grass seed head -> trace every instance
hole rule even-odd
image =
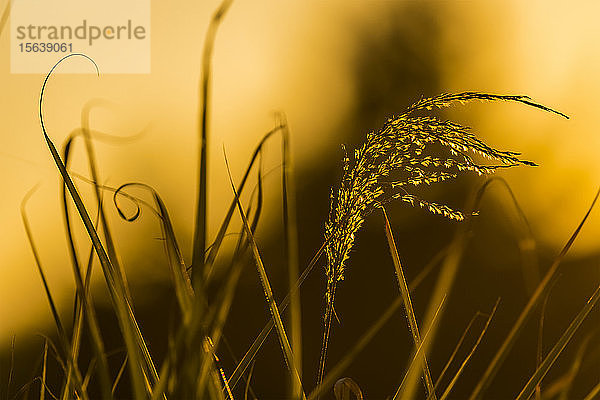
[[[479,175],[491,174],[498,169],[521,165],[536,166],[533,162],[522,160],[516,152],[496,150],[482,141],[467,127],[451,121],[443,120],[436,116],[415,114],[448,107],[456,103],[463,104],[473,100],[488,101],[509,101],[518,102],[566,117],[561,113],[533,102],[526,96],[505,96],[474,92],[464,92],[456,94],[443,94],[430,98],[423,98],[412,105],[402,115],[389,118],[380,130],[367,133],[365,142],[348,155],[344,147],[343,172],[339,187],[331,192],[330,212],[325,228],[327,262],[326,267],[327,283],[326,300],[328,305],[325,317],[333,311],[333,295],[336,282],[344,279],[345,268],[355,241],[355,236],[361,227],[366,216],[390,201],[398,200],[453,220],[462,221],[465,217],[463,213],[446,205],[421,199],[410,192],[411,188],[421,185],[429,185],[452,179],[466,172],[473,172]],[[473,154],[492,161],[494,165],[483,165],[474,161]]]

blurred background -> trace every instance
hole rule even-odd
[[[531,226],[541,273],[546,270],[583,217],[600,183],[598,94],[600,90],[600,31],[598,2],[498,1],[235,1],[217,34],[213,63],[209,193],[209,239],[214,237],[232,196],[222,155],[226,150],[234,178],[239,183],[255,144],[276,124],[276,113],[284,112],[290,125],[299,232],[300,266],[304,267],[321,244],[331,189],[341,177],[342,143],[353,149],[364,140],[365,134],[422,97],[469,90],[503,94],[525,94],[572,117],[569,121],[519,104],[495,103],[460,105],[444,112],[443,116],[472,127],[484,141],[497,148],[517,151],[540,166],[516,168],[500,172],[512,189]],[[45,120],[50,136],[59,145],[81,122],[81,109],[93,99],[105,99],[112,105],[93,108],[90,119],[91,128],[123,137],[142,132],[140,138],[120,145],[97,143],[102,183],[115,187],[127,182],[145,182],[157,190],[169,208],[186,261],[190,262],[196,191],[200,62],[204,35],[217,1],[171,3],[152,1],[150,75],[56,75],[51,78],[45,97]],[[0,177],[0,339],[2,380],[6,378],[11,339],[16,334],[17,383],[29,379],[28,365],[39,356],[44,342],[36,333],[54,334],[54,326],[22,225],[18,207],[28,189],[41,184],[26,208],[51,288],[65,318],[71,314],[74,285],[70,269],[59,200],[61,182],[39,129],[37,103],[43,76],[10,74],[9,39],[6,28],[0,37]],[[484,199],[430,358],[433,376],[438,375],[474,313],[490,311],[499,296],[500,306],[486,338],[454,392],[457,399],[469,393],[530,295],[518,256],[524,228],[504,187],[493,184]],[[340,320],[333,328],[328,365],[332,366],[399,294],[380,216],[374,214],[366,221],[349,264],[346,279],[339,287],[336,310]],[[149,211],[133,224],[122,221],[108,202],[107,211],[132,286],[142,328],[157,359],[161,360],[166,349],[165,323],[173,306],[166,265],[155,265],[163,251],[158,223]],[[547,305],[544,350],[552,345],[600,282],[600,212],[595,209],[565,261],[564,274],[553,289]],[[403,315],[398,313],[344,374],[356,380],[368,398],[381,398],[393,394],[409,362],[412,340]],[[389,206],[399,252],[409,281],[452,239],[458,224],[402,204]],[[287,294],[287,275],[283,263],[279,141],[273,138],[264,154],[266,204],[257,236],[278,300]],[[256,272],[250,263],[244,274],[225,330],[232,355],[240,358],[269,317]],[[310,388],[316,377],[321,331],[325,280],[322,267],[317,269],[302,288],[304,379]],[[592,334],[573,396],[586,394],[600,378],[600,341],[596,335],[600,314],[593,312],[544,382],[551,382],[565,374],[583,340]],[[536,367],[537,325],[531,322],[489,391],[497,399],[518,393]],[[261,399],[285,396],[285,367],[274,335],[257,358],[252,386]],[[430,187],[426,199],[463,208],[469,195],[483,184],[484,178],[471,176]],[[109,309],[102,276],[94,279],[95,300],[106,306],[106,337],[117,337],[117,328]],[[417,317],[423,317],[435,279],[432,274],[412,297]],[[86,160],[81,141],[76,144],[72,170],[87,176]],[[91,186],[80,179],[77,184],[85,198],[93,200]],[[226,371],[231,372],[234,361],[227,353],[222,356]],[[84,230],[78,225],[81,248],[86,248]]]

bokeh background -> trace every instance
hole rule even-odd
[[[372,130],[423,96],[468,90],[505,94],[525,94],[572,117],[568,120],[517,104],[474,104],[454,107],[443,115],[473,127],[485,141],[496,147],[518,151],[541,166],[534,168],[516,168],[502,172],[530,223],[542,272],[547,269],[583,216],[600,183],[600,112],[599,4],[595,2],[443,1],[252,1],[236,0],[219,30],[215,46],[211,127],[209,193],[209,238],[215,234],[232,196],[222,155],[226,150],[234,177],[238,182],[256,142],[275,125],[276,113],[284,112],[290,125],[299,221],[300,266],[305,266],[321,243],[331,190],[341,175],[342,143],[354,148]],[[131,181],[147,183],[159,191],[169,208],[186,260],[190,261],[196,190],[198,102],[202,42],[216,1],[166,3],[152,1],[152,73],[145,75],[55,75],[47,88],[45,111],[48,132],[58,144],[81,123],[81,109],[92,99],[105,99],[113,105],[92,109],[91,128],[121,136],[144,132],[138,139],[117,145],[97,143],[102,182],[113,187]],[[41,184],[28,206],[28,213],[48,278],[65,318],[71,314],[73,286],[59,202],[60,180],[40,132],[36,105],[43,76],[10,74],[9,39],[6,29],[0,37],[0,179],[0,318],[1,380],[6,378],[11,339],[16,334],[17,382],[27,381],[27,366],[40,354],[42,341],[36,333],[54,334],[50,314],[21,223],[19,206],[27,190]],[[486,196],[430,357],[433,374],[438,374],[475,311],[489,312],[499,296],[501,305],[481,348],[454,393],[458,399],[467,395],[530,295],[520,267],[518,244],[523,230],[507,192],[498,184]],[[380,216],[372,215],[361,232],[335,307],[341,322],[333,327],[329,365],[333,365],[398,294]],[[166,349],[165,325],[173,306],[166,266],[156,262],[162,251],[159,226],[149,212],[133,225],[120,220],[112,205],[107,207],[134,295],[142,327],[158,360]],[[600,213],[594,210],[566,260],[564,274],[553,289],[546,313],[545,350],[554,342],[600,281]],[[398,313],[347,371],[371,399],[393,394],[409,361],[412,343],[403,314]],[[397,203],[389,208],[398,245],[409,281],[452,237],[458,224]],[[281,238],[280,144],[275,139],[265,152],[266,205],[257,235],[278,299],[287,293]],[[232,354],[240,357],[269,317],[256,274],[251,265],[245,271],[226,330]],[[305,382],[314,383],[319,353],[325,280],[321,268],[313,274],[302,289]],[[489,392],[500,399],[518,393],[535,367],[537,328],[534,320],[516,346]],[[263,399],[285,395],[285,366],[273,336],[257,360],[252,388]],[[431,187],[426,198],[460,208],[485,180],[474,176]],[[586,393],[600,378],[600,339],[592,337],[574,396]],[[546,380],[550,382],[566,372],[582,340],[600,324],[599,312],[593,312]],[[423,316],[435,278],[429,278],[413,295],[417,316]],[[87,175],[83,146],[78,143],[72,170]],[[101,274],[95,278],[96,301],[108,307]],[[106,311],[106,336],[117,336],[113,317]],[[93,199],[89,184],[78,182],[84,196]],[[230,368],[233,362],[224,354],[224,365]]]

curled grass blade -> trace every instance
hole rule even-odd
[[[133,182],[124,184],[115,189],[107,188],[113,191],[113,203],[119,214],[125,221],[132,222],[138,219],[141,213],[140,203],[146,205],[157,215],[161,223],[161,229],[165,238],[164,243],[172,280],[179,305],[184,320],[184,324],[188,324],[191,317],[192,298],[194,296],[190,278],[187,272],[184,260],[177,240],[169,213],[166,206],[157,191],[150,186],[142,183]],[[135,186],[140,187],[150,192],[157,208],[153,208],[147,203],[133,196],[128,195],[124,192],[127,188]],[[119,204],[118,199],[120,195],[126,196],[129,200],[133,201],[136,206],[136,212],[131,216],[127,216]]]
[[[124,268],[119,261],[109,225],[104,210],[100,188],[98,184],[99,178],[97,164],[92,137],[90,130],[90,115],[93,108],[100,106],[107,106],[108,102],[100,99],[96,99],[86,103],[81,112],[81,132],[83,137],[86,150],[91,177],[94,184],[94,190],[102,229],[104,236],[106,250],[109,258],[113,266],[116,279],[122,282],[122,285],[129,304],[132,306],[132,299]]]
[[[600,285],[598,287],[559,339],[545,358],[543,362],[531,377],[516,399],[517,400],[527,400],[532,396],[537,386],[545,376],[571,339],[580,326],[600,299]]]
[[[410,291],[406,282],[393,234],[385,208],[381,208],[384,219],[385,231],[389,249],[393,262],[398,283],[409,325],[414,344],[416,349],[421,347],[421,338],[415,313],[412,305],[412,301],[410,297]],[[420,361],[428,396],[434,399],[436,398],[434,386],[429,369],[426,354],[422,352],[422,356]]]
[[[535,309],[551,285],[557,274],[562,261],[570,249],[588,218],[600,194],[600,189],[596,194],[591,204],[583,218],[547,272],[515,323],[478,383],[470,397],[470,400],[481,399],[484,392],[490,384],[515,342],[522,329],[525,324],[533,314]]]
[[[79,56],[88,60],[95,66],[98,73],[97,66],[92,59],[82,53],[72,53],[60,59],[52,68],[45,78],[40,94],[39,105],[39,115],[43,136],[61,176],[67,187],[96,252],[99,258],[113,304],[126,345],[131,358],[130,367],[134,397],[140,399],[146,397],[146,388],[144,374],[148,371],[152,376],[154,383],[158,378],[156,372],[134,317],[126,292],[123,281],[116,278],[118,276],[101,241],[82,200],[54,144],[46,132],[43,116],[43,97],[46,85],[53,72],[61,62],[70,57]],[[144,355],[144,360],[140,360],[140,352]]]

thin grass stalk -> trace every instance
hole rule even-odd
[[[218,371],[224,387],[224,392],[227,396],[227,398],[231,400],[235,400],[233,394],[229,385],[228,379],[220,362],[219,358],[216,354],[215,347],[210,338],[207,338],[207,344],[211,347],[211,351],[210,351],[213,356],[214,362]]]
[[[81,56],[92,62],[99,74],[97,66],[92,59],[82,53],[72,53],[60,59],[52,68],[45,79],[40,93],[39,106],[39,117],[44,139],[74,202],[81,218],[93,244],[101,264],[118,319],[132,362],[129,363],[133,386],[134,398],[139,399],[146,397],[146,390],[143,377],[145,373],[143,364],[139,360],[140,346],[144,346],[143,340],[139,342],[140,336],[139,331],[126,296],[122,281],[115,279],[114,268],[103,246],[82,200],[55,146],[46,131],[43,118],[43,93],[49,78],[58,65],[67,58],[75,56]],[[152,365],[147,365],[148,370],[156,372]],[[144,362],[148,363],[149,359],[145,358]]]
[[[98,180],[98,176],[94,148],[92,142],[92,137],[107,141],[124,141],[132,139],[137,135],[127,138],[119,138],[91,130],[89,126],[89,118],[91,109],[99,105],[107,105],[106,101],[97,100],[86,103],[82,111],[81,121],[82,127],[73,131],[69,136],[63,149],[65,167],[68,167],[70,149],[74,139],[79,135],[83,136],[88,159],[89,168],[98,205],[97,209],[98,214],[97,218],[101,220],[109,257],[116,267],[117,278],[123,281],[126,294],[131,304],[131,297],[124,270],[118,259],[104,210]],[[73,268],[79,271],[80,269],[76,253],[69,215],[66,194],[67,188],[63,181],[62,188],[62,199],[64,216],[67,235]],[[81,313],[84,310],[81,303],[75,314],[75,319],[79,321],[74,330],[73,350],[76,357],[78,353],[81,328]],[[100,368],[105,369],[106,362],[103,354],[97,352],[97,356],[100,361]],[[88,270],[86,278],[91,274],[91,258],[88,264]],[[68,391],[63,391],[63,399],[68,395]],[[79,296],[76,291],[76,300],[80,302]],[[70,377],[68,373],[67,380],[67,388]],[[108,387],[107,382],[105,382],[102,387]],[[89,285],[85,285],[84,290],[86,290]]]
[[[48,342],[46,341],[45,340],[44,345],[43,361],[42,368],[40,391],[39,399],[41,400],[45,400],[45,393],[47,370],[47,364],[48,346]]]
[[[283,122],[280,124],[284,126],[282,133],[282,189],[283,211],[284,239],[284,256],[287,260],[288,280],[289,290],[291,294],[291,303],[289,316],[291,337],[291,346],[299,375],[302,379],[302,341],[300,292],[293,289],[299,276],[298,234],[297,230],[296,209],[296,196],[290,150],[289,141],[290,136],[289,127],[285,120],[285,116],[282,116]],[[290,394],[292,398],[296,399],[300,398],[301,390],[296,381],[292,379]]]
[[[255,363],[253,362],[250,368],[250,369],[244,392],[244,400],[248,400],[248,395],[250,391],[250,383],[254,368]]]
[[[358,341],[330,371],[324,378],[322,382],[310,393],[309,398],[317,398],[329,390],[334,383],[362,350],[366,347],[380,330],[403,304],[403,300],[400,295],[392,302],[380,316],[361,337]],[[415,290],[431,272],[435,266],[441,262],[448,248],[444,248],[433,257],[430,261],[419,273],[409,285],[410,292]]]
[[[258,398],[250,382],[253,374],[252,369],[252,365],[244,381],[245,386],[244,389],[244,393],[248,392],[254,399]],[[239,360],[234,353],[229,342],[226,337],[223,337],[223,342],[227,349],[232,362],[236,365],[239,363]]]
[[[192,281],[195,289],[204,273],[206,241],[207,198],[208,150],[209,131],[210,96],[212,68],[212,57],[215,39],[219,27],[223,18],[232,4],[232,0],[224,0],[214,14],[210,22],[204,41],[204,49],[202,59],[202,73],[200,93],[200,100],[201,104],[199,130],[200,130],[199,157],[199,178],[196,213],[195,229],[193,243],[192,268]]]
[[[236,367],[230,379],[230,386],[235,387],[246,370],[249,367],[268,336],[274,327],[273,318],[268,321]],[[301,286],[317,264],[316,264],[324,251],[327,241],[325,241],[310,261],[308,266],[303,272],[294,286],[293,291],[299,290]],[[286,310],[290,302],[292,291],[286,295],[286,296],[280,303],[279,308],[282,312]]]
[[[74,318],[74,325],[72,337],[72,351],[74,358],[78,358],[82,329],[82,324],[84,317],[84,310],[87,315],[87,323],[90,330],[91,338],[96,358],[99,360],[99,371],[100,385],[104,398],[108,398],[108,389],[110,382],[108,362],[105,355],[103,340],[100,331],[91,295],[89,292],[89,283],[91,278],[93,258],[93,245],[91,246],[88,261],[88,265],[84,284],[75,246],[67,200],[67,187],[63,180],[61,194],[63,215],[68,246],[74,278],[76,283],[76,310]],[[70,152],[73,141],[77,134],[78,130],[72,132],[69,138],[65,143],[63,150],[65,168],[68,168],[70,157]],[[71,370],[67,374],[67,380],[61,398],[65,400],[70,396],[69,388],[69,384],[71,377]],[[99,212],[96,217],[95,226],[97,226],[99,217]]]
[[[444,367],[440,373],[437,379],[434,387],[436,391],[440,385],[453,362],[462,346],[466,338],[472,327],[478,318],[486,315],[478,311],[472,318],[463,332],[461,336],[449,358]]]
[[[239,281],[243,267],[243,263],[241,259],[250,244],[243,231],[236,245],[231,262],[231,265],[226,274],[227,279],[217,298],[216,305],[211,308],[208,313],[207,318],[212,346],[213,357],[217,358],[216,351],[220,343],[224,326],[235,295],[235,290]],[[254,234],[262,211],[263,202],[262,165],[262,150],[257,172],[258,188],[257,203],[250,229]],[[208,360],[203,360],[201,368],[201,376],[205,377],[208,369],[210,365]],[[246,212],[249,216],[251,208],[251,202]],[[227,390],[229,386],[228,381],[223,390]]]
[[[9,372],[8,377],[8,381],[6,387],[6,397],[9,398],[10,396],[10,390],[12,385],[12,381],[14,372],[14,364],[15,342],[16,336],[13,334],[11,339],[10,352]]]
[[[559,396],[558,400],[568,400],[570,391],[577,375],[581,367],[582,362],[585,355],[590,342],[594,335],[594,331],[586,336],[579,348],[577,352],[576,356],[567,374],[567,382]],[[536,391],[540,387],[539,383],[536,387]],[[540,368],[537,365],[536,368]]]
[[[25,391],[24,390],[23,398],[28,398],[31,390],[31,386],[36,382],[36,377],[41,383],[41,375],[38,375],[38,369],[42,369],[42,373],[43,371],[44,352],[42,351],[39,356],[36,362],[31,364],[36,366],[31,369],[31,376],[29,382],[25,385],[29,385]],[[44,346],[46,346],[46,340],[44,337]],[[0,396],[2,396],[2,393],[0,393]]]
[[[515,228],[521,232],[521,238],[518,239],[518,247],[519,249],[524,282],[528,295],[533,293],[541,277],[536,250],[537,246],[532,230],[531,226],[513,191],[506,180],[499,176],[495,176],[488,179],[490,183],[498,182],[506,191],[509,195],[517,215],[517,217],[520,222],[520,227],[516,225]]]
[[[99,184],[99,177],[94,147],[92,140],[92,135],[90,129],[90,117],[91,109],[100,105],[105,105],[106,101],[96,100],[95,101],[87,102],[83,108],[81,114],[81,130],[84,141],[87,154],[89,168],[92,180],[94,184],[94,191],[97,203],[98,211],[104,236],[105,245],[109,259],[110,259],[114,268],[116,279],[121,281],[129,303],[133,303],[126,275],[124,268],[119,261],[106,215],[104,209]]]
[[[206,346],[201,345],[207,336],[205,322],[208,302],[205,295],[204,286],[200,286],[194,290],[194,301],[190,321],[187,325],[180,324],[175,335],[170,335],[168,357],[164,360],[161,370],[166,375],[159,379],[152,397],[154,399],[164,397],[166,392],[177,398],[197,398],[202,396],[198,383],[205,380],[200,374],[200,362],[207,357],[212,358],[211,354],[207,352]]]
[[[429,332],[429,342],[423,344],[423,351],[427,352],[431,343],[434,339],[437,331],[437,326],[433,326],[434,322],[434,318],[437,307],[433,308],[435,299],[439,299],[437,304],[442,304],[441,299],[445,298],[450,291],[459,266],[462,259],[462,256],[467,243],[466,236],[462,226],[451,244],[445,259],[435,287],[430,299],[430,303],[424,318],[424,329]],[[413,398],[419,381],[419,370],[413,369],[407,377],[405,392],[403,392],[406,398]]]
[[[490,324],[493,317],[494,316],[500,301],[500,299],[498,299],[495,304],[486,321],[485,325],[468,355],[463,362],[455,375],[442,395],[440,400],[444,400],[447,399],[455,385],[465,368],[471,358],[477,349],[489,327]]]
[[[237,207],[237,202],[239,197],[242,193],[253,166],[262,150],[262,148],[270,137],[281,130],[283,126],[277,126],[265,134],[254,150],[243,177],[238,188],[238,197],[234,198],[231,203],[224,219],[220,227],[215,240],[209,251],[205,264],[206,268],[204,274],[205,285],[207,285],[210,280],[212,273],[212,268],[217,255],[230,223],[232,217]]]
[[[554,286],[558,281],[556,278],[550,285],[544,297],[541,308],[540,312],[538,328],[538,333],[536,353],[536,370],[539,368],[543,361],[543,338],[545,317],[548,303],[552,290]],[[535,395],[537,400],[541,399],[541,382],[539,382],[535,390]]]
[[[326,365],[328,346],[330,336],[332,319],[335,312],[333,302],[328,300],[325,313],[323,335],[320,354],[316,386],[318,386],[322,383],[325,371]],[[328,288],[327,292],[330,298],[335,298],[337,283],[334,272],[334,281],[328,285]]]
[[[594,387],[586,396],[583,400],[593,400],[599,398],[596,396],[600,395],[600,383],[594,386]]]
[[[25,384],[21,386],[15,394],[10,400],[15,400],[21,398],[28,399],[30,390],[32,385],[37,382],[42,382],[41,377],[37,376],[39,377],[35,377]],[[55,400],[60,400],[51,390],[46,384],[44,387],[46,392]]]
[[[63,373],[67,373],[67,368],[66,363],[61,356],[61,355],[56,346],[50,338],[46,335],[41,333],[37,333],[36,335],[48,342],[50,353],[58,364]]]
[[[86,391],[82,388],[82,378],[76,360],[73,356],[67,335],[62,323],[45,275],[38,252],[33,239],[33,235],[26,213],[26,204],[37,188],[37,186],[28,192],[21,202],[21,211],[22,221],[31,250],[33,255],[38,272],[42,281],[46,297],[48,301],[53,318],[56,326],[59,339],[70,369],[74,374],[74,379],[75,389],[84,400],[88,398]]]
[[[112,395],[114,396],[114,394],[124,372],[125,371],[128,360],[128,355],[126,354],[113,383],[111,390]]]
[[[408,397],[403,393],[406,393],[406,385],[408,381],[407,378],[411,376],[414,372],[413,371],[420,369],[419,365],[419,361],[422,357],[425,346],[430,339],[429,336],[439,317],[445,303],[446,297],[444,296],[441,303],[438,306],[434,315],[434,323],[430,324],[430,329],[426,332],[424,337],[420,344],[417,348],[405,375],[392,400],[397,400],[405,398],[414,398],[412,397]]]
[[[485,390],[488,388],[499,369],[515,342],[524,325],[532,315],[536,307],[547,291],[556,277],[559,270],[559,266],[573,244],[590,214],[600,194],[600,188],[596,193],[592,202],[583,218],[547,272],[534,293],[523,310],[499,349],[485,371],[470,397],[470,400],[474,400],[481,399]]]
[[[397,297],[394,301],[370,327],[360,338],[350,351],[346,352],[345,356],[334,366],[309,395],[309,400],[316,399],[323,395],[330,390],[332,386],[356,357],[374,337],[402,305],[402,297]]]
[[[381,208],[384,219],[386,236],[390,253],[392,258],[399,287],[407,317],[414,344],[416,349],[421,347],[421,338],[416,317],[410,296],[410,291],[406,282],[393,234],[388,217],[384,206]],[[436,399],[434,384],[429,370],[426,353],[422,353],[421,364],[425,384],[429,397]]]
[[[545,376],[583,322],[600,299],[600,285],[598,287],[583,307],[545,358],[540,366],[531,377],[516,399],[517,400],[528,400],[533,394],[537,385]]]
[[[255,240],[244,211],[238,198],[237,206],[243,223],[244,229],[248,238],[259,274],[260,279],[265,295],[266,300],[273,320],[275,324],[282,349],[284,354],[284,358],[293,378],[298,381],[298,385],[302,388],[302,383],[294,361],[293,355],[286,332],[281,319],[280,313],[274,298],[267,274],[265,269]],[[234,195],[237,197],[237,191],[232,177],[227,159],[225,154],[225,160],[230,181]],[[303,389],[302,391],[302,398],[306,398]]]

